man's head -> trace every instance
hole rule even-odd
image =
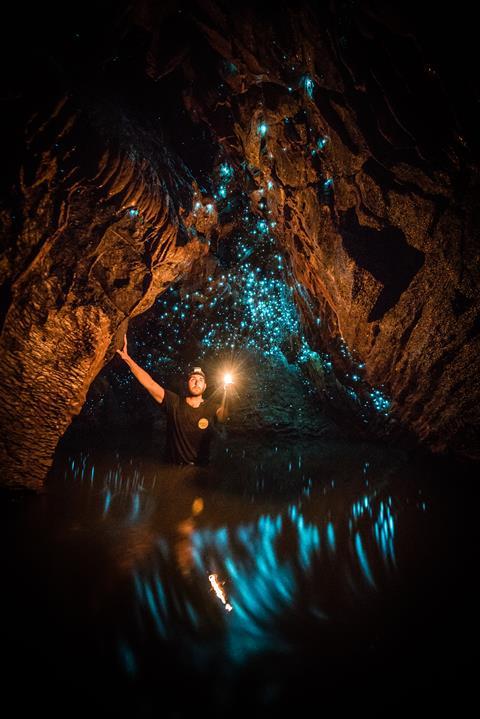
[[[188,391],[190,396],[201,396],[206,388],[206,378],[204,373],[201,367],[193,367],[189,372],[187,376],[187,383]]]

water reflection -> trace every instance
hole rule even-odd
[[[166,467],[139,459],[114,457],[114,466],[99,467],[84,453],[69,458],[62,478],[65,486],[79,483],[88,506],[88,522],[102,527],[107,545],[112,531],[117,536],[110,550],[119,572],[130,574],[129,599],[133,620],[121,627],[122,638],[116,641],[126,673],[136,673],[146,636],[151,644],[153,634],[163,641],[182,636],[195,656],[194,644],[202,644],[204,657],[206,635],[215,654],[220,651],[229,662],[241,663],[258,652],[294,650],[299,640],[291,626],[297,620],[320,629],[327,623],[339,624],[357,610],[359,600],[374,605],[373,596],[387,590],[397,566],[397,538],[403,522],[411,529],[413,508],[405,503],[405,487],[394,481],[395,462],[402,465],[401,456],[392,456],[386,471],[378,457],[353,457],[339,464],[337,455],[322,455],[318,448],[274,447],[268,455],[246,457],[244,447],[235,454],[230,447],[212,469]],[[415,514],[426,511],[424,501],[413,506]],[[411,486],[406,494],[411,501]]]
[[[116,692],[122,677],[145,695],[155,695],[161,665],[164,694],[182,676],[201,683],[204,700],[210,701],[214,692],[218,707],[226,707],[226,696],[234,684],[238,698],[252,682],[269,696],[284,696],[285,677],[296,668],[303,679],[309,671],[342,672],[349,657],[355,657],[355,675],[368,665],[376,651],[385,672],[392,655],[378,650],[391,628],[399,625],[399,633],[410,621],[398,619],[423,570],[440,551],[434,527],[439,515],[431,510],[431,488],[401,454],[367,445],[349,446],[319,444],[261,448],[230,444],[208,469],[166,466],[147,454],[71,451],[57,457],[43,498],[19,510],[11,532],[25,537],[12,559],[12,578],[22,571],[24,589],[12,598],[12,645],[20,634],[40,652],[51,651],[54,663],[71,651],[88,659],[97,680],[107,666]],[[50,625],[25,622],[31,595],[46,603],[43,613],[53,612]],[[225,695],[217,697],[219,682]],[[180,701],[177,689],[169,695]],[[11,541],[4,525],[5,543]]]

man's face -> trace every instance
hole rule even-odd
[[[205,390],[206,386],[206,382],[202,375],[197,374],[193,374],[188,381],[188,387],[190,395],[195,396],[201,396]]]

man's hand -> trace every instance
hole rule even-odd
[[[153,378],[144,370],[129,356],[127,348],[127,338],[125,333],[124,338],[124,344],[122,349],[117,349],[116,351],[126,363],[136,378],[147,390],[157,402],[162,403],[165,395],[165,391],[163,387],[153,380]]]
[[[124,344],[122,350],[118,349],[116,350],[120,355],[123,360],[125,360],[129,357],[127,349],[127,337],[125,333],[124,338]]]

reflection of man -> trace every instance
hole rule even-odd
[[[192,569],[194,564],[194,560],[192,538],[195,528],[195,523],[194,518],[202,512],[204,507],[204,503],[202,497],[196,497],[192,504],[190,516],[182,521],[177,526],[177,538],[175,544],[175,553],[178,565],[181,571],[185,576],[189,574]]]
[[[203,394],[207,386],[205,375],[201,367],[193,367],[187,376],[187,395],[183,397],[161,386],[128,355],[127,346],[127,339],[125,334],[123,350],[116,350],[127,364],[137,379],[166,411],[167,422],[166,441],[166,460],[178,464],[196,464],[203,465],[208,463],[210,447],[216,422],[225,422],[228,416],[227,407],[227,386],[225,385],[221,403],[212,398],[204,399]]]

